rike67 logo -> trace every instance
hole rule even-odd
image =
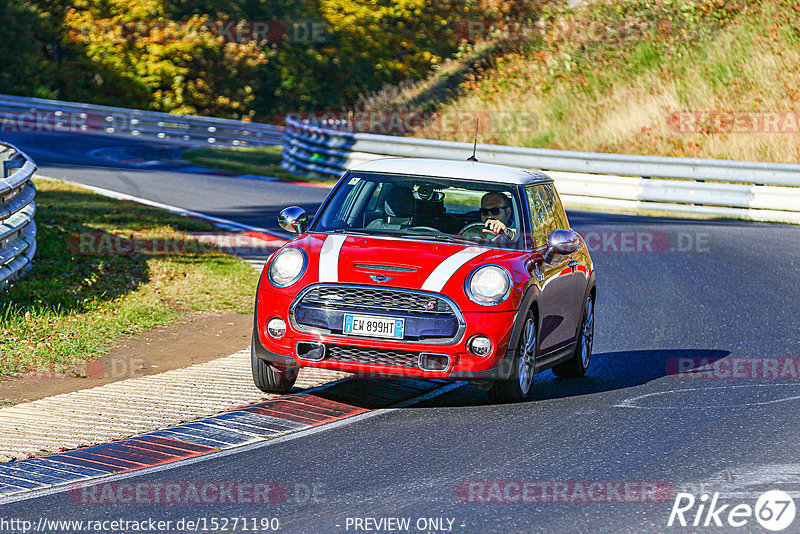
[[[714,493],[712,497],[705,493],[698,498],[690,493],[677,493],[668,521],[666,526],[723,527],[732,527],[737,528],[752,525],[751,520],[755,519],[764,529],[771,531],[783,531],[793,523],[796,512],[795,504],[791,496],[784,491],[776,490],[770,490],[760,495],[754,506],[746,503],[732,504],[718,504],[719,493]]]

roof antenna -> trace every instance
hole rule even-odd
[[[478,162],[477,158],[476,157],[477,137],[478,133],[479,117],[477,117],[476,120],[475,136],[474,140],[473,153],[467,160],[468,161]]]

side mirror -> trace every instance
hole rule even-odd
[[[301,208],[297,206],[293,206],[285,208],[281,211],[278,217],[279,225],[285,230],[299,235],[305,233],[308,222],[308,217],[305,211]]]
[[[570,230],[558,229],[551,232],[547,238],[547,248],[543,255],[544,260],[549,264],[556,255],[569,255],[579,250],[582,245],[579,236]]]

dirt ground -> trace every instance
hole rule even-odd
[[[169,370],[181,368],[229,355],[249,346],[252,332],[253,315],[228,312],[219,314],[192,314],[174,325],[147,330],[133,336],[121,339],[103,357],[73,369],[72,376],[63,376],[38,372],[11,380],[0,382],[0,405],[27,402],[54,395],[93,387],[129,378],[155,374]]]

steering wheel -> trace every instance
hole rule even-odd
[[[460,230],[458,234],[464,236],[466,233],[474,228],[480,227],[481,229],[485,228],[485,222],[472,222]],[[469,238],[473,238],[477,237],[483,240],[487,240],[491,242],[495,241],[503,235],[502,233],[495,236],[490,237],[490,233],[481,232],[481,234],[474,236],[466,236]]]

